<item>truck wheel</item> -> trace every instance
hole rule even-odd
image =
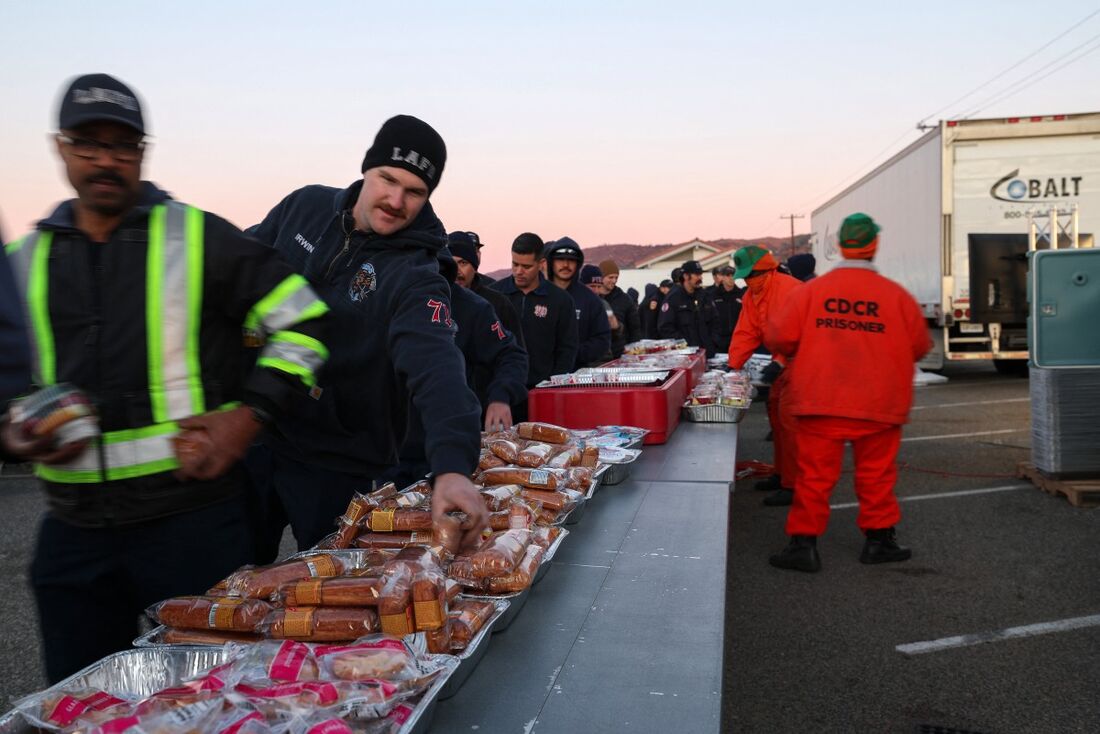
[[[993,364],[998,373],[1008,376],[1017,377],[1028,377],[1029,373],[1028,360],[1010,359],[994,359]]]

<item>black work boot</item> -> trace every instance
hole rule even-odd
[[[793,490],[781,487],[771,494],[764,498],[763,504],[767,506],[790,506],[793,502]]]
[[[766,478],[758,481],[754,483],[753,488],[758,491],[774,491],[780,489],[782,485],[779,477],[776,473]]]
[[[879,529],[867,529],[866,534],[866,540],[860,558],[860,562],[866,564],[873,564],[905,561],[911,559],[911,549],[899,546],[896,540],[896,533],[894,527]]]
[[[789,544],[782,552],[771,556],[769,560],[770,564],[778,568],[808,572],[818,572],[822,566],[816,546],[817,536],[793,535]]]

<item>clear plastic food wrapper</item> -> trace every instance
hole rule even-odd
[[[475,552],[470,555],[470,563],[473,576],[480,579],[501,576],[511,573],[524,557],[525,551],[531,541],[531,531],[523,529],[518,530],[509,530],[494,534]]]
[[[365,532],[357,536],[355,543],[356,547],[378,549],[400,549],[410,546],[428,546],[436,544],[436,540],[432,531],[419,531],[415,532]]]
[[[425,675],[418,663],[418,656],[411,646],[403,640],[383,635],[369,635],[346,645],[319,645],[314,648],[314,653],[325,679],[356,681],[378,679],[399,683],[417,683]]]
[[[560,426],[541,422],[522,422],[515,425],[514,429],[518,436],[524,439],[553,444],[565,444],[569,442],[571,437],[569,430]]]
[[[451,650],[455,652],[459,652],[465,649],[476,635],[493,616],[496,612],[496,605],[490,601],[467,599],[462,599],[453,603],[449,611],[448,625],[449,629]]]
[[[517,498],[512,500],[508,508],[489,513],[489,528],[494,531],[502,531],[512,529],[531,529],[537,521],[540,508],[534,504]]]
[[[483,449],[480,454],[478,466],[479,470],[483,470],[503,466],[507,464],[507,462],[494,454],[489,449]]]
[[[568,444],[559,448],[545,464],[552,468],[567,468],[579,465],[582,459],[582,451],[576,444]]]
[[[481,492],[481,494],[490,512],[495,512],[506,509],[509,507],[513,499],[519,496],[522,488],[516,484],[503,484],[484,488]]]
[[[188,734],[211,731],[213,723],[219,719],[226,707],[226,702],[221,692],[206,695],[200,699],[170,706],[152,706],[150,699],[143,703],[143,710],[107,721],[94,728],[83,730],[91,734],[171,734],[184,733]]]
[[[431,497],[431,491],[416,491],[410,490],[399,493],[392,497],[386,499],[379,503],[379,509],[406,509],[421,508],[429,506]]]
[[[292,559],[264,567],[245,568],[235,572],[227,578],[227,590],[231,595],[260,599],[268,599],[285,584],[294,581],[343,575],[345,570],[343,562],[337,555],[319,553],[314,555]]]
[[[488,579],[488,590],[492,593],[511,593],[521,591],[528,588],[531,584],[540,564],[543,554],[542,548],[534,543],[527,547],[523,560],[516,567],[514,571],[506,575]]]
[[[353,640],[381,629],[378,610],[370,608],[335,607],[302,607],[296,608],[276,609],[269,615],[260,628],[263,633],[274,639],[306,640],[324,642]]]
[[[278,641],[266,640],[255,644],[233,647],[233,669],[243,680],[250,681],[268,680],[278,683],[316,681],[319,677],[319,668],[310,645],[303,642],[288,640]]]
[[[259,599],[235,597],[183,596],[166,600],[153,605],[146,612],[149,617],[168,627],[184,629],[213,630],[254,633],[272,610],[272,605]]]
[[[58,731],[79,725],[85,726],[94,725],[129,714],[134,703],[104,691],[86,688],[75,688],[70,690],[34,694],[16,702],[15,707],[22,717],[35,726],[50,731]]]
[[[278,595],[278,599],[285,607],[321,606],[376,607],[386,591],[386,587],[390,579],[383,576],[342,576],[294,582],[283,586]]]
[[[263,639],[261,635],[253,633],[229,632],[214,630],[202,630],[167,628],[162,635],[159,641],[168,644],[220,646],[228,642],[234,642],[249,643],[258,641]]]
[[[545,468],[534,469],[523,467],[500,467],[481,472],[478,476],[478,483],[488,487],[498,485],[517,484],[528,488],[553,490],[564,484],[564,470]]]
[[[100,433],[98,421],[93,405],[86,395],[72,384],[60,383],[39,390],[21,400],[12,403],[10,407],[10,419],[13,427],[28,440],[50,436],[55,447],[93,438]]]
[[[516,463],[520,448],[517,442],[506,438],[498,438],[487,441],[486,448],[493,454],[508,464],[512,464]]]
[[[540,546],[545,552],[555,542],[562,532],[561,528],[556,526],[538,526],[533,530],[531,542]]]
[[[555,449],[551,444],[539,442],[529,442],[517,455],[515,463],[523,467],[534,468],[540,467],[547,463],[551,457],[555,453]]]
[[[366,528],[374,532],[393,532],[430,531],[433,525],[431,509],[414,509],[394,508],[392,509],[377,509],[370,512],[366,517],[364,523]]]
[[[264,717],[260,712],[250,707],[229,706],[211,722],[210,731],[220,734],[268,734],[272,731]]]

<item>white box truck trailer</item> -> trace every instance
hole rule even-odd
[[[1058,244],[1093,247],[1093,235],[1100,232],[1100,112],[1021,118],[945,121],[811,213],[812,247],[821,274],[841,260],[835,236],[844,217],[859,210],[872,216],[882,228],[876,263],[881,273],[905,286],[919,302],[930,326],[935,347],[920,365],[935,370],[946,360],[994,359],[1000,367],[1028,358],[1026,282],[1030,221],[1039,221],[1047,228],[1052,210],[1063,224],[1074,218],[1077,242],[1069,243],[1068,225]],[[1045,249],[1050,243],[1040,238],[1038,249]]]

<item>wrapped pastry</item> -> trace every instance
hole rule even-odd
[[[170,599],[155,604],[147,610],[147,614],[156,621],[168,627],[187,629],[204,629],[241,632],[255,632],[264,619],[272,610],[272,606],[263,600],[232,597],[184,596]]]
[[[520,422],[514,427],[517,434],[520,438],[554,444],[566,444],[570,439],[570,435],[567,429],[547,423],[535,422]]]
[[[526,547],[530,544],[531,531],[522,530],[510,530],[494,534],[475,552],[469,557],[474,578],[487,578],[505,575],[512,572],[518,563],[523,559]]]
[[[343,575],[345,566],[339,557],[331,554],[317,554],[262,567],[248,568],[237,571],[227,579],[227,588],[230,594],[251,598],[268,599],[285,584],[294,581]]]
[[[516,463],[520,447],[515,441],[504,438],[497,438],[487,442],[486,447],[490,452],[508,464],[512,464]]]
[[[326,678],[339,680],[354,681],[377,679],[397,682],[417,680],[421,675],[416,654],[405,641],[381,635],[370,635],[346,645],[322,645],[314,648],[314,654]]]
[[[16,702],[15,707],[22,716],[37,727],[53,731],[77,724],[86,725],[94,725],[129,714],[132,703],[98,689],[86,688],[73,688],[68,690],[52,691],[31,695]]]
[[[549,444],[538,442],[531,442],[518,453],[515,463],[523,467],[536,468],[542,466],[548,462],[555,450],[554,447]]]
[[[316,641],[344,641],[353,640],[370,633],[379,631],[380,625],[378,610],[369,608],[332,607],[299,607],[274,610],[261,626],[261,631],[273,639],[286,639]]]
[[[513,572],[502,576],[488,579],[488,588],[491,593],[511,593],[521,591],[529,587],[539,566],[543,553],[542,547],[532,543],[527,548],[522,561],[518,564]]]
[[[459,600],[452,604],[448,614],[448,625],[450,636],[451,650],[456,652],[464,650],[496,612],[496,605],[490,601],[472,600]]]

